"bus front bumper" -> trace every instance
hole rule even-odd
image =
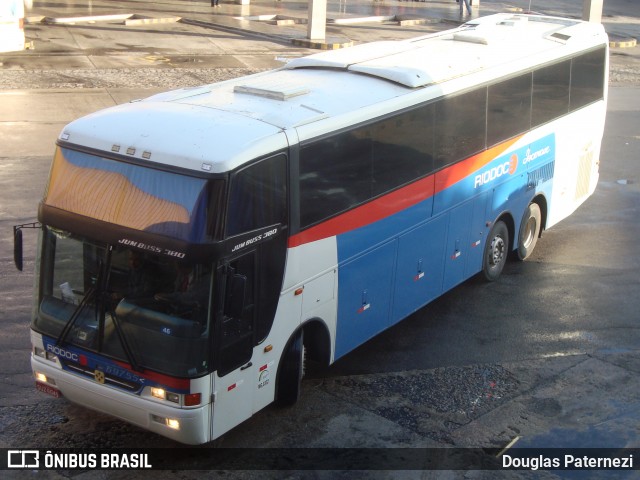
[[[101,412],[182,443],[196,445],[210,441],[210,405],[206,404],[195,408],[177,408],[142,398],[134,394],[124,392],[65,371],[57,364],[44,360],[32,354],[31,364],[36,380],[38,390],[57,396],[56,391],[73,403]],[[41,375],[47,378],[44,382]]]

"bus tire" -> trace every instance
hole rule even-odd
[[[303,357],[304,353],[303,338],[303,331],[299,330],[292,338],[289,342],[283,354],[278,371],[276,387],[276,397],[275,402],[277,406],[284,407],[293,405],[299,400],[301,389],[301,382],[304,371],[304,366]]]
[[[484,278],[488,281],[495,281],[500,275],[506,263],[509,251],[509,232],[507,226],[503,221],[499,220],[494,224],[486,243],[483,260],[483,272]]]
[[[542,216],[540,208],[537,203],[531,203],[525,211],[521,225],[519,234],[518,249],[518,257],[520,260],[524,260],[530,256],[534,250],[540,235]]]

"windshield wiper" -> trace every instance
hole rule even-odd
[[[115,312],[115,308],[110,308],[107,313],[107,304],[111,301],[107,288],[110,282],[111,266],[113,247],[108,244],[106,255],[106,260],[104,268],[99,276],[97,284],[100,292],[99,307],[96,306],[99,315],[98,319],[99,323],[99,351],[102,351],[106,313],[110,315],[120,342],[128,362],[136,372],[141,370],[127,341],[125,333],[117,318]]]
[[[73,312],[60,334],[56,340],[56,346],[61,346],[65,340],[72,328],[75,322],[87,304],[92,298],[96,292],[95,288],[91,287],[85,294],[83,298],[80,303]]]
[[[132,367],[134,371],[141,371],[141,369],[137,363],[134,356],[132,351],[130,348],[123,330],[115,313],[115,309],[112,309],[109,313],[111,316],[115,329],[128,361]]]

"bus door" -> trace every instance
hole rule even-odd
[[[217,369],[214,380],[214,400],[212,406],[212,438],[217,437],[251,416],[253,412],[253,378],[255,374],[255,367],[252,361],[253,355],[255,330],[256,298],[255,292],[256,282],[255,270],[256,266],[256,254],[254,250],[219,266],[216,285],[217,291],[216,297],[220,306],[216,309],[215,334],[215,352]]]

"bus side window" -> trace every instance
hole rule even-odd
[[[229,212],[227,218],[227,237],[275,224],[286,223],[286,155],[278,155],[248,166],[233,176],[229,202]]]
[[[373,183],[372,196],[383,194],[401,186],[412,182],[433,172],[434,114],[433,104],[427,104],[417,109],[394,116],[376,123],[373,130],[372,169]]]
[[[445,98],[435,103],[436,113],[436,170],[468,157],[485,149],[486,145],[486,111],[487,91],[486,87],[458,95]]]
[[[495,145],[530,129],[531,125],[531,101],[532,73],[525,74],[488,86],[487,146]]]
[[[571,72],[571,81],[570,110],[572,111],[603,98],[604,86],[604,67],[606,63],[605,55],[607,51],[603,48],[575,57],[572,61]]]
[[[570,75],[571,61],[568,60],[563,62],[545,67],[534,71],[533,78],[532,119],[532,126],[536,127],[561,116],[566,115],[569,111],[569,99]]]

